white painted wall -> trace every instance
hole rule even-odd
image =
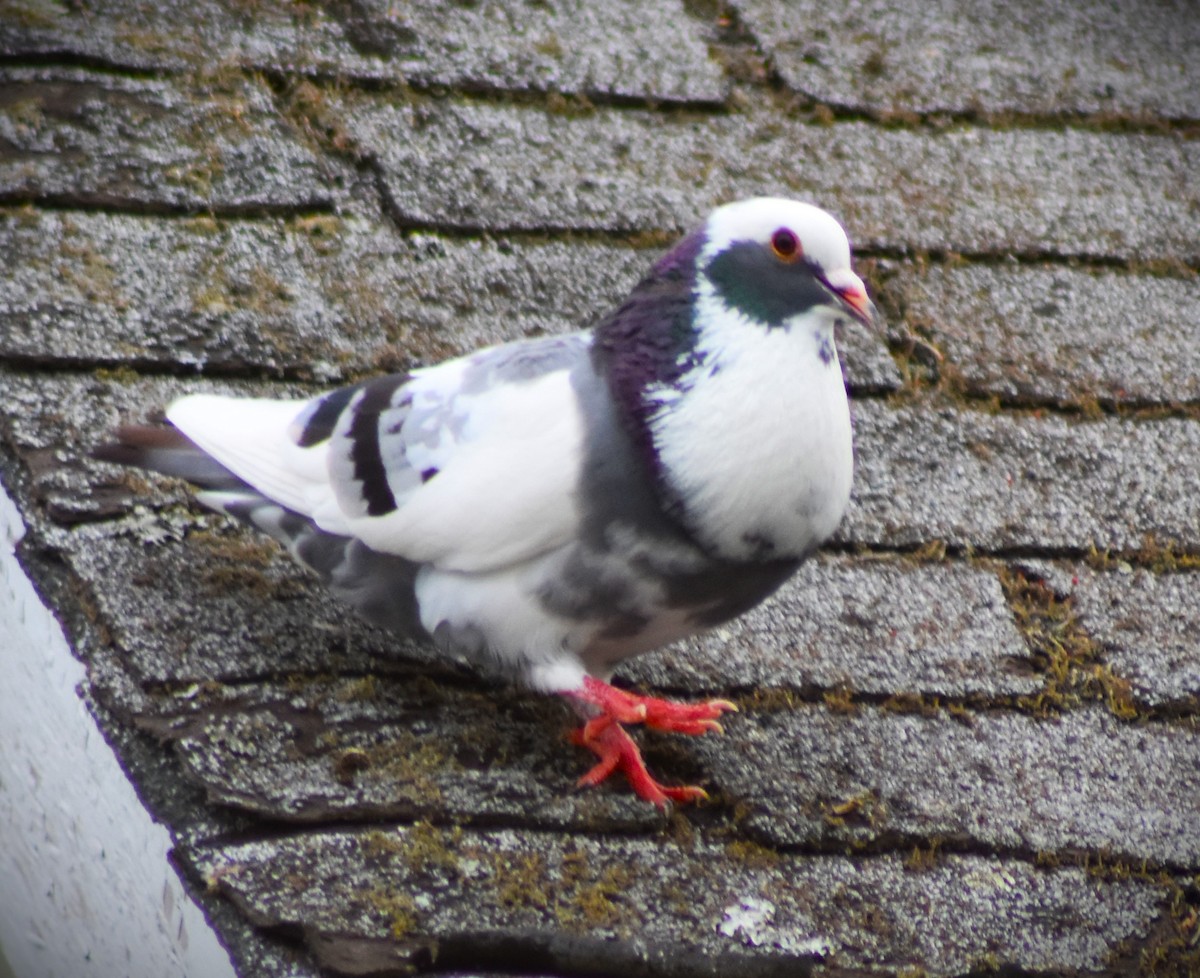
[[[40,600],[13,553],[25,530],[17,509],[0,484],[0,949],[18,978],[235,978],[230,959],[169,863],[170,834],[147,813],[75,688],[84,680],[84,667],[72,654],[59,623]]]

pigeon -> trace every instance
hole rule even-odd
[[[175,401],[165,411],[171,427],[125,426],[96,456],[184,478],[199,486],[198,501],[268,533],[362,616],[386,628],[430,641],[445,654],[573,702],[583,722],[571,739],[597,757],[579,784],[595,786],[619,770],[639,797],[659,806],[707,798],[700,786],[662,784],[649,773],[628,724],[692,736],[722,729],[717,719],[736,705],[720,698],[690,704],[631,692],[609,682],[622,661],[731,620],[770,596],[836,528],[849,502],[853,462],[850,414],[834,338],[834,328],[851,319],[871,326],[876,312],[852,266],[847,235],[833,217],[813,204],[762,196],[720,206],[662,257],[619,306],[588,331],[518,340],[427,367],[355,383],[305,401],[194,394]]]

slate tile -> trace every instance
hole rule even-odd
[[[875,0],[839,7],[808,0],[785,4],[764,0],[732,0],[731,4],[788,86],[828,105],[880,112],[1013,112],[1044,115],[1099,113],[1193,119],[1200,115],[1200,23],[1185,0],[1131,3],[1112,1],[1065,5],[1049,0],[1021,0],[1001,6],[981,7],[966,0],[938,0],[915,7],[900,0]]]
[[[1200,277],[1182,278],[1046,266],[968,264],[955,267],[932,266],[920,274],[904,268],[888,282],[904,302],[907,327],[927,336],[947,357],[946,369],[959,373],[968,391],[1014,400],[1066,403],[1095,399],[1108,403],[1150,405],[1200,399],[1200,346],[1195,341],[1194,309],[1200,304]]]
[[[988,557],[919,564],[837,555],[810,565],[794,593],[679,658],[647,658],[638,667],[683,689],[751,676],[786,688],[728,719],[726,737],[644,737],[652,769],[714,787],[718,803],[667,820],[617,784],[582,794],[567,789],[588,758],[560,744],[560,703],[489,687],[351,620],[280,554],[192,508],[180,484],[108,471],[80,460],[99,434],[187,389],[296,394],[312,389],[265,376],[325,382],[385,363],[408,365],[528,331],[563,329],[621,290],[665,232],[691,226],[714,202],[766,191],[806,196],[834,209],[858,245],[898,254],[960,252],[982,264],[936,269],[906,298],[932,321],[943,307],[1029,347],[1015,356],[939,320],[935,339],[976,389],[1052,401],[1092,395],[1160,403],[1190,389],[1186,280],[1062,270],[1087,322],[1047,309],[1044,347],[1020,305],[1045,268],[991,268],[994,256],[1128,262],[1145,271],[1199,264],[1198,145],[1154,117],[1196,117],[1194,18],[1155,6],[1141,34],[1123,28],[1141,7],[1092,7],[1031,21],[1032,0],[1009,10],[1005,49],[986,10],[962,41],[942,39],[959,16],[950,0],[932,24],[924,7],[878,51],[868,24],[817,66],[789,48],[795,27],[751,0],[736,5],[789,86],[864,115],[927,109],[1051,113],[1056,123],[1023,129],[805,124],[767,93],[713,110],[726,85],[706,52],[705,4],[426,5],[419,11],[363,0],[277,7],[211,0],[156,7],[116,0],[95,9],[10,0],[0,17],[0,58],[0,90],[0,200],[26,205],[0,215],[0,468],[31,530],[20,553],[79,632],[91,699],[141,794],[177,836],[179,860],[215,891],[200,897],[246,974],[368,973],[393,974],[414,963],[475,974],[490,954],[517,972],[536,954],[549,972],[685,975],[796,975],[820,954],[845,973],[1116,972],[1192,935],[1168,880],[1135,871],[1142,858],[1190,877],[1197,864],[1195,695],[1186,637],[1195,632],[1189,575],[1122,564],[1136,550],[1196,550],[1195,420],[1076,419],[1045,411],[983,412],[934,394],[857,400],[859,482],[842,549],[928,545],[1078,556],[1092,546],[1120,550],[1107,571],[1073,568],[1077,624],[1163,719],[1123,723],[1093,705],[1049,721],[981,705],[925,714],[798,702],[785,689],[845,683],[876,699],[916,687],[932,696],[1011,695],[1029,685]],[[255,70],[285,90],[308,82],[359,168],[290,127]],[[856,391],[896,391],[897,373],[877,338],[850,334],[847,359]],[[153,371],[226,371],[260,380],[134,379],[122,364]],[[375,176],[400,234],[357,209]],[[1154,337],[1120,331],[1120,317],[1181,337],[1175,356]],[[1039,850],[1092,866],[1123,858],[1106,873],[1033,859]],[[1034,357],[1054,358],[1046,377],[1020,378]],[[1059,131],[1057,121],[1086,111],[1102,117]],[[174,744],[160,750],[134,723]],[[379,818],[443,822],[395,827]],[[814,610],[813,590],[837,596]]]
[[[1042,683],[1028,666],[1029,651],[1016,628],[994,573],[956,563],[928,564],[825,556],[808,562],[770,601],[708,634],[622,666],[621,676],[657,688],[696,690],[753,690],[764,687],[827,690],[837,688],[877,695],[904,693],[962,697],[1022,695],[1034,692]]]
[[[720,102],[725,94],[720,69],[708,56],[701,23],[691,18],[680,0],[618,0],[600,5],[575,0],[547,5],[533,0],[502,4],[465,4],[448,1],[409,5],[398,18],[392,5],[379,0],[359,5],[367,10],[361,32],[374,39],[385,33],[378,28],[390,22],[400,39],[387,54],[385,68],[422,83],[641,98],[673,102]],[[343,18],[344,29],[353,41],[354,34]]]
[[[530,0],[500,4],[468,4],[443,0],[400,6],[380,0],[345,0],[287,5],[238,3],[234,0],[199,0],[195,3],[150,5],[124,0],[106,3],[104,16],[26,0],[0,26],[0,51],[12,57],[76,56],[120,68],[186,70],[222,65],[282,72],[494,90],[555,92],[667,102],[718,103],[726,93],[720,69],[708,56],[703,22],[692,18],[679,0],[612,0],[599,6],[574,0],[547,5]]]
[[[1163,573],[1128,566],[1099,572],[1085,565],[1072,566],[1070,592],[1081,628],[1098,643],[1103,657],[1119,676],[1131,682],[1134,698],[1154,706],[1195,711],[1200,703],[1200,650],[1195,639],[1200,632],[1200,577],[1193,572]]]
[[[0,209],[0,354],[33,365],[227,373],[301,374],[321,378],[335,378],[351,363],[362,364],[384,341],[370,321],[351,323],[330,305],[307,266],[313,246],[304,221],[217,221],[207,217],[166,221],[151,217],[76,211],[33,211]]]
[[[337,166],[315,155],[274,109],[266,87],[237,74],[201,80],[136,78],[79,69],[4,68],[0,78],[0,200],[156,212],[188,211],[251,212],[274,209],[317,210],[329,208],[339,195]]]
[[[155,691],[137,718],[140,725],[173,742],[190,780],[203,786],[211,801],[273,820],[321,824],[336,821],[416,820],[522,824],[564,831],[652,831],[665,825],[665,814],[627,791],[575,791],[576,780],[593,764],[593,756],[568,744],[567,731],[576,725],[574,714],[560,700],[516,691],[500,683],[489,689],[440,684],[419,672],[297,677],[285,683],[267,682],[224,686],[214,683]],[[688,774],[663,770],[664,778]]]
[[[651,112],[601,109],[584,115],[449,99],[416,99],[404,104],[368,95],[329,99],[323,110],[328,124],[346,130],[363,156],[382,167],[389,205],[401,223],[469,228],[585,229],[612,232],[687,228],[717,203],[758,194],[782,194],[816,201],[840,218],[856,244],[895,249],[1197,260],[1200,144],[1168,136],[1081,131],[952,129],[936,133],[912,129],[886,129],[860,122],[815,125],[768,114],[662,116]]]
[[[698,841],[685,848],[664,840],[573,837],[514,830],[479,831],[381,825],[376,830],[309,833],[247,843],[194,847],[183,858],[261,926],[304,932],[317,953],[390,952],[392,967],[424,961],[436,942],[441,966],[478,961],[504,947],[555,972],[589,969],[640,974],[653,961],[656,974],[787,975],[822,957],[827,967],[893,971],[919,966],[929,975],[963,974],[983,958],[1022,970],[1083,971],[1102,969],[1114,944],[1140,933],[1152,919],[1160,891],[1137,880],[1098,882],[1079,869],[1038,870],[1021,861],[950,855],[922,873],[906,870],[902,856],[850,859],[841,856],[747,859],[743,852]]]
[[[1121,722],[1099,707],[1077,710],[1048,720],[1017,713],[995,712],[970,716],[899,714],[871,707],[848,714],[811,705],[757,714],[726,724],[726,736],[701,738],[692,745],[724,793],[748,812],[742,826],[770,845],[862,844],[891,839],[939,839],[949,845],[1028,853],[1098,851],[1179,867],[1192,866],[1200,852],[1200,813],[1193,802],[1200,787],[1200,735],[1183,725]]]
[[[25,517],[40,527],[51,521],[64,525],[131,514],[140,506],[159,510],[187,502],[191,493],[180,481],[137,476],[131,482],[127,471],[92,461],[89,457],[90,448],[109,440],[117,424],[151,421],[171,399],[193,389],[265,396],[299,396],[301,389],[233,381],[218,384],[204,381],[190,386],[175,378],[144,380],[117,372],[97,370],[93,373],[20,372],[0,366],[0,387],[4,392],[8,410],[0,415],[0,438],[7,455],[22,465],[36,506]],[[178,540],[183,528],[169,521],[155,523],[157,512],[150,512],[148,526],[111,531],[102,527],[94,531],[102,538],[127,531],[149,541]]]
[[[854,545],[904,547],[940,540],[950,545],[991,551],[1021,549],[1047,555],[1059,552],[1086,553],[1090,547],[1135,552],[1149,537],[1190,550],[1200,545],[1195,496],[1188,473],[1177,460],[1200,457],[1200,423],[1187,419],[1136,420],[1116,418],[1079,420],[1048,413],[987,412],[951,405],[924,404],[896,407],[866,399],[855,404],[857,467],[851,507],[836,538]]]

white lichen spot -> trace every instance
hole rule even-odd
[[[774,922],[775,906],[770,900],[747,897],[725,908],[724,919],[717,924],[717,931],[727,937],[739,940],[746,946],[774,948],[790,954],[825,958],[833,951],[831,941],[820,937],[805,937],[795,932],[777,927]]]

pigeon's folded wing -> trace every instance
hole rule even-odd
[[[234,399],[200,394],[174,402],[167,417],[198,446],[258,492],[309,519],[327,533],[357,537],[370,548],[453,571],[486,572],[520,563],[573,540],[579,529],[578,485],[583,453],[584,423],[571,377],[573,369],[588,369],[586,337],[576,335],[494,348],[406,376],[398,375],[340,389],[308,403]]]

